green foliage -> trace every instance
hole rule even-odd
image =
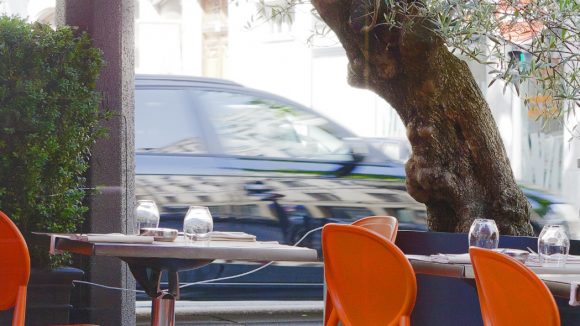
[[[82,204],[85,196],[85,178],[91,146],[104,131],[100,125],[99,105],[101,96],[95,90],[95,84],[103,62],[100,51],[92,46],[89,36],[66,27],[53,30],[50,26],[36,23],[30,24],[18,18],[0,16],[0,208],[10,216],[28,239],[31,232],[72,232],[77,230],[83,221],[83,215],[88,209]],[[32,262],[45,267],[48,263],[47,253],[33,246],[31,250]]]
[[[571,112],[580,104],[580,8],[580,2],[572,0],[504,0],[493,1],[483,0],[425,0],[409,2],[405,1],[384,0],[381,10],[384,18],[374,25],[382,24],[404,31],[411,30],[417,24],[427,27],[444,41],[450,49],[462,57],[488,66],[493,79],[490,86],[497,80],[503,81],[505,86],[512,85],[528,104],[529,96],[539,94],[550,100],[541,104],[543,112],[549,114]],[[521,90],[522,82],[530,82],[533,87]]]
[[[430,21],[434,30],[447,42],[448,46],[466,57],[491,67],[489,72],[493,77],[492,84],[497,80],[501,80],[514,87],[517,92],[522,94],[527,103],[530,95],[540,94],[549,100],[543,103],[534,103],[534,106],[543,106],[543,113],[552,113],[573,112],[574,108],[580,105],[580,2],[573,0],[502,0],[493,2],[481,0],[445,0],[423,0],[422,5],[416,11],[421,18]],[[518,58],[508,55],[509,50],[530,56],[524,63]],[[526,89],[519,89],[524,81],[532,83],[531,94],[526,94]]]

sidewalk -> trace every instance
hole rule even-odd
[[[323,301],[317,301],[176,301],[175,307],[176,321],[176,326],[203,325],[302,325],[306,326],[317,325],[322,325],[323,311]],[[137,325],[150,325],[151,301],[137,301],[136,305]]]

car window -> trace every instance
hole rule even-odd
[[[421,225],[426,225],[426,220],[427,216],[426,211],[422,210],[411,209],[403,208],[396,211],[395,215],[398,219],[400,223],[409,223]]]
[[[189,103],[187,93],[183,90],[164,90],[142,89],[135,92],[135,142],[137,151],[144,151],[170,153],[205,153],[205,147],[202,141],[201,134],[193,107]]]
[[[322,210],[327,210],[333,218],[335,218],[350,222],[360,219],[364,217],[374,215],[372,211],[366,208],[362,207],[346,207],[335,206],[331,207],[327,207]]]
[[[319,116],[296,108],[287,104],[250,95],[215,91],[205,91],[198,94],[200,98],[225,153],[234,155],[261,156],[280,158],[299,158],[314,159],[347,160],[351,159],[349,147],[341,140],[328,130],[329,121]]]

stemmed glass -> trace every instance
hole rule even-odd
[[[203,206],[190,206],[185,216],[183,224],[183,229],[185,238],[190,241],[205,241],[209,240],[209,234],[213,229],[213,220],[210,212],[208,208]]]
[[[472,224],[470,228],[469,235],[469,246],[473,246],[482,248],[493,249],[497,249],[499,242],[499,232],[496,224],[494,220],[488,219],[475,219]]]
[[[153,200],[138,200],[135,210],[136,232],[139,235],[142,228],[157,228],[159,224],[160,215],[157,206]]]
[[[565,227],[562,225],[549,224],[544,226],[538,238],[538,249],[539,259],[542,266],[555,267],[561,267],[565,265],[569,251],[570,243]]]

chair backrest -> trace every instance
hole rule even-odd
[[[398,324],[408,320],[415,302],[417,285],[414,272],[409,262],[401,251],[391,242],[372,231],[361,227],[350,225],[328,224],[323,227],[322,237],[325,277],[332,302],[341,322],[346,326],[353,325],[389,325],[393,323]]]
[[[352,222],[352,225],[359,226],[370,230],[384,237],[391,242],[395,241],[398,229],[398,220],[392,216],[368,216]],[[334,326],[338,324],[337,316],[334,315],[332,302],[328,293],[326,295],[324,318],[324,326]]]
[[[398,221],[395,217],[391,216],[370,216],[359,219],[351,224],[354,225],[366,228],[375,232],[389,240],[393,242],[395,241],[398,229]]]
[[[469,251],[475,274],[477,287],[484,324],[497,326],[508,325],[530,325],[555,326],[560,325],[559,312],[555,300],[546,285],[530,270],[522,264],[506,255],[486,249],[471,247]]]
[[[30,272],[30,261],[28,248],[22,235],[14,223],[10,220],[6,214],[0,211],[0,277],[2,290],[0,292],[0,310],[5,310],[15,306],[22,287],[26,287],[28,283]]]

